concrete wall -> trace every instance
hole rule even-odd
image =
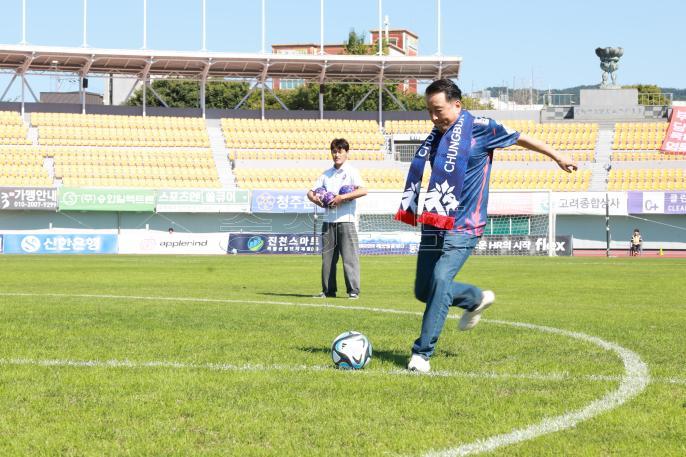
[[[628,89],[614,88],[616,89],[580,89],[580,106],[587,107],[596,106],[594,107],[627,106],[634,106],[638,105],[638,90],[634,88]]]

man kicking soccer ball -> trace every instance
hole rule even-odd
[[[482,314],[495,300],[495,293],[472,285],[453,281],[457,274],[468,258],[483,232],[487,219],[487,210],[493,150],[516,144],[548,156],[564,171],[571,172],[578,168],[574,162],[539,140],[507,129],[492,119],[475,117],[462,108],[460,88],[449,79],[441,79],[432,83],[425,91],[425,100],[430,118],[435,127],[417,151],[410,167],[400,207],[395,219],[411,224],[422,223],[422,232],[416,267],[415,297],[426,304],[420,335],[413,345],[408,369],[420,372],[430,372],[430,359],[445,323],[450,305],[465,309],[459,323],[459,330],[469,330],[478,324]],[[427,159],[431,162],[432,172],[421,216],[416,217],[423,170]]]

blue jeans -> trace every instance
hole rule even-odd
[[[432,355],[446,320],[450,306],[455,306],[468,310],[472,310],[477,307],[482,298],[482,290],[472,285],[453,281],[455,277],[470,255],[478,240],[478,236],[461,233],[454,233],[435,230],[423,229],[418,255],[415,286],[415,295],[418,300],[426,303],[420,336],[413,345],[412,352],[428,359]]]

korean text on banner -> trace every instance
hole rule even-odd
[[[156,212],[213,213],[246,213],[250,211],[250,206],[249,191],[245,190],[193,189],[164,189],[157,192]]]
[[[314,213],[316,206],[307,199],[307,190],[300,191],[284,190],[252,190],[251,213]]]
[[[32,210],[53,211],[57,211],[57,189],[45,187],[0,187],[0,210]]]
[[[669,125],[663,142],[660,148],[662,152],[674,154],[686,154],[686,107],[673,107]]]
[[[359,250],[361,255],[386,255],[417,254],[421,238],[420,232],[363,232],[358,234],[359,242]]]
[[[228,251],[232,252],[250,254],[316,254],[320,253],[321,239],[321,235],[307,234],[288,234],[282,233],[278,234],[242,233],[233,233],[229,236]]]
[[[106,189],[84,188],[68,188],[62,187],[59,191],[59,211],[69,210],[96,211],[117,211],[150,212],[154,211],[156,191],[147,189]]]
[[[117,240],[117,235],[85,234],[61,234],[57,235],[43,234],[4,234],[4,253],[9,254],[115,254],[118,252]]]
[[[686,214],[686,191],[666,191],[664,192],[629,192],[628,196],[629,214]]]
[[[488,235],[481,238],[477,244],[473,252],[476,255],[516,255],[547,256],[549,248],[547,237],[543,236],[525,235]],[[555,254],[558,256],[571,256],[573,252],[572,241],[572,236],[555,236]]]
[[[664,208],[665,214],[686,214],[686,192],[680,191],[682,192],[677,191],[677,192],[672,191],[670,192],[664,192],[665,197],[664,202]]]
[[[606,206],[609,206],[609,215],[622,216],[628,215],[627,202],[627,194],[624,192],[554,192],[552,196],[554,207],[554,212],[559,215],[606,215]]]

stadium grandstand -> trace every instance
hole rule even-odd
[[[378,88],[379,101],[389,86],[398,87],[410,80],[423,84],[440,77],[459,78],[462,58],[445,56],[391,55],[297,54],[238,54],[232,53],[89,49],[5,44],[0,51],[0,70],[14,74],[5,93],[17,78],[33,94],[26,75],[75,74],[81,83],[78,104],[29,102],[23,95],[18,102],[0,102],[0,187],[26,186],[59,189],[145,190],[199,189],[246,194],[252,202],[257,194],[278,199],[282,190],[298,200],[323,169],[330,165],[329,142],[340,136],[351,142],[351,160],[356,163],[369,187],[384,203],[400,194],[414,151],[433,126],[422,111],[324,111],[321,91],[318,111],[270,110],[264,106],[264,94],[274,82],[296,80],[301,84],[366,83]],[[560,200],[576,195],[605,202],[615,198],[622,200],[621,208],[629,207],[630,192],[686,192],[684,154],[666,154],[660,150],[667,134],[670,105],[641,107],[642,117],[614,116],[607,111],[593,118],[577,106],[546,105],[527,110],[474,110],[474,114],[492,117],[509,127],[539,139],[564,152],[581,165],[579,171],[571,174],[563,173],[546,157],[515,146],[494,152],[491,189],[526,200],[528,192],[547,194],[547,205],[557,207],[556,214],[536,230],[550,237],[555,232],[571,234],[577,247],[595,249],[602,247],[602,234],[590,233],[583,219],[601,215],[598,211],[580,212],[574,223],[571,209],[560,211]],[[244,100],[258,88],[263,94],[260,111],[208,109],[204,104],[207,84],[226,79],[251,82]],[[110,88],[121,77],[137,82],[128,93],[129,97],[137,86],[142,89],[142,107],[87,104],[86,80],[100,77],[110,81]],[[200,92],[198,108],[169,108],[149,81],[171,77],[197,82]],[[389,219],[393,204],[361,216],[363,232],[407,230]],[[500,224],[537,219],[515,214],[493,215],[493,226]],[[295,231],[309,231],[313,224],[310,215],[301,215]],[[633,223],[630,215],[622,208],[616,220],[622,220],[622,232]],[[681,246],[673,233],[664,235],[668,246]],[[188,227],[192,212],[175,216]],[[160,101],[161,107],[148,106],[147,96]],[[216,218],[207,224],[223,227]],[[490,234],[514,235],[499,230]],[[424,186],[429,181],[426,168]]]
[[[168,187],[172,184],[182,187],[221,187],[216,167],[233,168],[234,184],[240,188],[306,188],[329,158],[328,144],[333,137],[348,137],[352,148],[351,160],[359,161],[372,189],[400,189],[410,155],[402,159],[392,147],[395,138],[407,135],[419,137],[431,129],[427,120],[388,120],[382,129],[374,120],[264,119],[222,118],[220,122],[228,162],[215,164],[209,144],[209,135],[203,118],[168,116],[133,116],[35,112],[27,116],[31,122],[25,123],[18,112],[4,111],[0,116],[3,172],[2,185],[49,185],[53,184],[103,186]],[[601,168],[586,168],[576,174],[568,175],[555,170],[544,156],[514,147],[496,151],[492,186],[496,189],[549,189],[553,191],[590,191],[593,170],[602,175],[595,181],[608,184],[592,190],[684,190],[682,155],[660,153],[659,148],[664,139],[667,122],[617,122],[612,127],[612,148],[609,162],[614,166],[605,177]],[[599,123],[537,123],[533,121],[503,120],[507,126],[538,138],[569,154],[575,161],[591,164],[596,163]],[[29,130],[35,131],[35,145],[30,137]],[[277,169],[287,169],[285,175],[276,174]]]

